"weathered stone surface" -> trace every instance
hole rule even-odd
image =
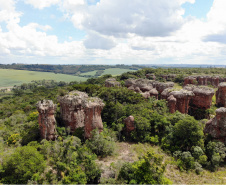
[[[203,109],[205,110],[210,108],[212,104],[212,98],[214,94],[214,89],[212,88],[201,86],[188,85],[183,88],[186,90],[191,91],[195,94],[194,95],[191,99],[190,104],[190,106],[196,108]]]
[[[160,95],[165,89],[174,87],[174,83],[172,82],[167,82],[165,83],[161,82],[157,82],[159,83],[155,83],[155,87],[159,93]]]
[[[176,110],[180,111],[182,113],[186,114],[188,113],[189,105],[190,100],[193,95],[194,97],[194,93],[192,91],[188,91],[183,89],[179,91],[174,91],[170,92],[169,96],[170,94],[170,96],[173,95],[176,99],[177,100],[176,103]]]
[[[85,138],[89,138],[92,130],[98,128],[100,132],[103,130],[103,126],[101,116],[101,112],[104,106],[104,104],[102,100],[98,98],[93,97],[89,97],[86,93],[78,91],[73,91],[68,94],[68,95],[61,97],[60,95],[58,98],[58,102],[60,103],[61,107],[61,113],[62,119],[66,127],[69,127],[71,132],[73,133],[76,129],[80,127],[84,127],[85,131]]]
[[[204,133],[208,133],[209,134],[214,138],[223,142],[226,144],[226,108],[220,107],[222,108],[217,109],[216,112],[216,116],[212,119],[208,121],[204,129]]]
[[[117,82],[115,78],[109,78],[105,80],[105,87],[120,87],[121,86],[120,82]]]
[[[134,129],[135,131],[135,127],[134,118],[133,116],[130,116],[125,119],[124,120],[125,125],[126,127],[126,131],[129,133],[133,131]]]
[[[197,80],[197,77],[191,76],[189,76],[185,78],[184,81],[184,86],[186,86],[188,84],[196,84]]]
[[[188,84],[204,85],[207,86],[207,85],[211,85],[215,87],[218,87],[219,83],[222,82],[226,82],[226,78],[224,78],[217,76],[189,76],[185,78],[184,79],[184,86],[186,86]]]
[[[54,115],[54,114],[56,110],[56,105],[50,100],[42,100],[44,101],[39,101],[36,106],[39,113],[38,121],[39,123],[40,134],[42,139],[51,140],[55,140],[56,138],[56,121]]]
[[[226,107],[226,82],[223,82],[219,84],[218,89],[216,93],[216,103],[218,107]]]
[[[163,99],[167,100],[168,96],[169,98],[169,93],[172,92],[172,88],[168,88],[164,90],[161,94],[161,99]]]
[[[158,92],[154,87],[153,89],[149,91],[149,93],[151,97],[156,97],[154,98],[158,99]]]
[[[139,87],[135,87],[134,91],[138,93],[142,93],[142,92]],[[132,87],[132,86],[131,85],[131,87]]]
[[[141,93],[140,94],[146,99],[150,98],[150,94],[147,90],[147,92]]]
[[[153,87],[150,80],[146,79],[129,79],[125,81],[125,85],[126,87],[131,89],[132,90],[132,88],[130,87],[133,87],[136,91],[136,88],[139,88],[142,92],[151,91],[149,90],[153,89]]]
[[[170,74],[166,75],[160,75],[161,77],[167,81],[171,81],[175,79],[176,78],[176,74]]]
[[[176,105],[177,99],[172,95],[167,98],[168,104],[169,109],[171,113],[174,113],[176,110]]]

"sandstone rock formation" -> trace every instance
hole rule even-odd
[[[44,101],[39,101],[36,106],[39,113],[38,121],[39,123],[40,134],[42,139],[51,140],[55,140],[56,138],[56,129],[55,124],[56,126],[56,121],[54,115],[54,114],[56,110],[56,105],[51,101],[53,100],[42,100]]]
[[[208,121],[204,129],[204,133],[208,133],[209,134],[214,138],[223,142],[226,144],[226,108],[220,107],[222,108],[217,109],[216,112],[216,116],[212,119]]]
[[[153,74],[147,74],[145,75],[146,77],[147,78],[151,80],[156,80],[156,76]]]
[[[58,101],[61,106],[61,110],[60,108],[62,119],[66,127],[69,127],[71,132],[73,133],[76,129],[80,127],[84,127],[85,133],[85,137],[89,139],[92,130],[98,128],[100,132],[103,130],[103,126],[101,116],[101,112],[104,106],[104,104],[102,100],[98,98],[94,97],[89,97],[86,93],[78,91],[72,91],[67,95],[62,97],[60,96],[58,97]]]
[[[133,131],[134,129],[135,131],[135,127],[134,118],[133,116],[131,116],[127,117],[125,120],[124,118],[124,122],[126,127],[126,132],[129,133]]]
[[[105,80],[105,87],[120,87],[121,86],[120,82],[117,82],[115,78],[109,78]]]
[[[172,95],[167,98],[169,110],[170,110],[170,113],[175,113],[176,109],[176,105],[177,99]]]
[[[226,82],[223,82],[219,84],[218,89],[216,93],[216,103],[218,107],[226,107]]]
[[[189,91],[182,89],[179,91],[173,91],[169,93],[169,96],[173,95],[176,99],[177,100],[176,103],[176,110],[180,111],[182,113],[186,114],[188,113],[189,105],[191,99],[194,94],[192,91]]]
[[[156,97],[154,98],[158,99],[158,92],[154,87],[153,89],[149,91],[149,93],[151,97]]]
[[[194,108],[204,109],[205,110],[210,108],[212,104],[212,98],[214,94],[214,89],[212,88],[201,86],[188,85],[183,88],[190,91],[191,91],[195,94],[194,95],[191,100],[190,102],[190,106]]]
[[[159,93],[160,95],[165,89],[174,87],[174,83],[172,82],[165,82],[167,83],[161,82],[157,82],[159,83],[154,83],[153,87],[155,87]]]
[[[204,85],[207,86],[207,85],[211,85],[215,87],[218,87],[219,83],[222,82],[226,82],[226,78],[224,78],[217,76],[189,76],[185,78],[184,79],[184,86],[186,86],[188,84]]]

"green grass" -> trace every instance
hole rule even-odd
[[[20,85],[23,83],[28,83],[32,81],[33,80],[44,80],[42,79],[48,80],[63,81],[67,82],[76,81],[86,81],[87,79],[87,78],[69,75],[62,74],[58,74],[47,72],[38,72],[32,71],[18,70],[4,69],[0,69],[0,88],[7,87],[11,87],[15,85]]]
[[[110,69],[106,69],[102,75],[109,74],[114,75],[112,76],[117,75],[121,75],[123,73],[130,71],[136,71],[134,70],[127,69],[113,68],[108,68]]]

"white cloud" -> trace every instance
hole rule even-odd
[[[32,5],[34,8],[41,9],[52,6],[52,5],[56,5],[56,4],[60,3],[60,0],[24,0],[25,3],[28,4]]]
[[[84,44],[87,49],[100,49],[107,50],[111,49],[116,46],[116,44],[112,39],[108,38],[102,36],[97,34],[98,33],[90,33],[87,38],[84,42]]]

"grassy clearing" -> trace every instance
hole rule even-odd
[[[111,174],[115,174],[117,178],[118,172],[124,162],[133,162],[138,160],[138,157],[144,155],[149,149],[153,149],[156,153],[164,156],[164,161],[168,163],[167,167],[166,168],[165,177],[169,178],[173,183],[174,184],[226,184],[226,168],[219,168],[218,171],[214,172],[210,172],[206,170],[205,170],[199,175],[198,175],[194,172],[185,172],[187,171],[181,172],[176,165],[176,163],[172,157],[163,152],[161,148],[157,146],[153,146],[150,144],[136,144],[124,142],[118,142],[120,143],[116,143],[116,150],[117,150],[115,155],[106,157],[107,158],[100,158],[96,161],[102,166],[100,167],[104,170],[102,176],[104,178],[108,178],[110,173]]]
[[[106,69],[102,75],[108,74],[115,75],[121,75],[123,73],[130,71],[136,71],[134,70],[127,69],[113,68],[108,68],[110,69]]]
[[[33,80],[44,80],[42,79],[48,80],[63,81],[67,82],[76,81],[83,81],[87,80],[87,78],[69,75],[62,74],[58,74],[46,72],[38,72],[32,71],[18,70],[4,69],[0,69],[0,87],[11,87],[15,85],[20,85],[23,83],[28,83],[32,81]]]

